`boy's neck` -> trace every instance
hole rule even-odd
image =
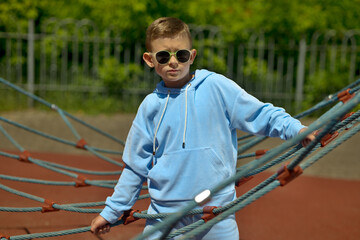
[[[185,86],[194,76],[194,74],[193,74],[189,72],[189,73],[185,78],[181,79],[179,79],[178,81],[170,82],[172,81],[168,82],[170,81],[164,81],[165,86],[168,88],[181,88]]]

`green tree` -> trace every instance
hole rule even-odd
[[[360,0],[345,0],[341,1],[333,0],[276,0],[272,1],[264,0],[253,0],[249,1],[243,0],[236,1],[228,0],[196,0],[192,1],[142,0],[127,1],[123,0],[104,0],[100,1],[92,0],[80,0],[76,1],[66,0],[59,1],[47,0],[2,0],[0,4],[0,29],[3,31],[10,28],[16,28],[17,24],[21,25],[23,29],[27,26],[27,20],[32,18],[41,23],[46,19],[52,17],[63,19],[67,18],[82,19],[87,18],[95,22],[101,30],[112,25],[123,34],[127,41],[131,42],[135,39],[143,38],[146,27],[155,19],[162,16],[172,16],[177,17],[190,24],[201,25],[214,25],[222,28],[228,41],[233,41],[246,36],[247,30],[265,32],[269,35],[284,39],[291,37],[299,38],[303,33],[310,33],[320,30],[331,29],[340,30],[357,28],[360,24]]]

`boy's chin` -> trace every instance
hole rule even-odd
[[[164,82],[166,87],[171,88],[180,88],[184,86],[187,82],[186,80],[182,79],[163,79]]]

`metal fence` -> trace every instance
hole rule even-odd
[[[27,88],[29,92],[40,94],[51,91],[97,92],[104,93],[111,84],[118,83],[121,91],[141,96],[152,91],[159,79],[154,72],[143,63],[142,58],[144,45],[141,41],[125,45],[116,30],[111,28],[100,31],[94,23],[88,20],[77,21],[69,19],[61,20],[50,19],[41,26],[41,33],[35,32],[35,22],[30,19],[27,33],[13,32],[0,32],[0,76],[18,85]],[[344,85],[348,82],[354,81],[356,77],[360,75],[360,55],[359,44],[360,30],[351,30],[340,33],[333,30],[325,32],[318,32],[311,36],[303,36],[299,42],[292,40],[285,44],[277,39],[265,37],[265,33],[252,33],[245,42],[228,44],[224,41],[222,33],[217,27],[207,26],[190,26],[194,40],[194,46],[198,51],[195,68],[207,68],[224,74],[235,81],[249,92],[264,101],[271,101],[292,111],[299,109],[306,93],[304,87],[306,82],[313,81],[320,74],[326,72],[326,76],[339,74],[343,76]]]

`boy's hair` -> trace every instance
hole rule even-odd
[[[152,50],[151,42],[159,38],[170,38],[175,37],[179,35],[184,35],[188,38],[190,42],[190,46],[192,46],[192,40],[190,32],[188,25],[179,19],[171,17],[163,17],[156,20],[151,24],[149,26],[147,29],[146,34],[146,47],[147,51],[151,52]]]

